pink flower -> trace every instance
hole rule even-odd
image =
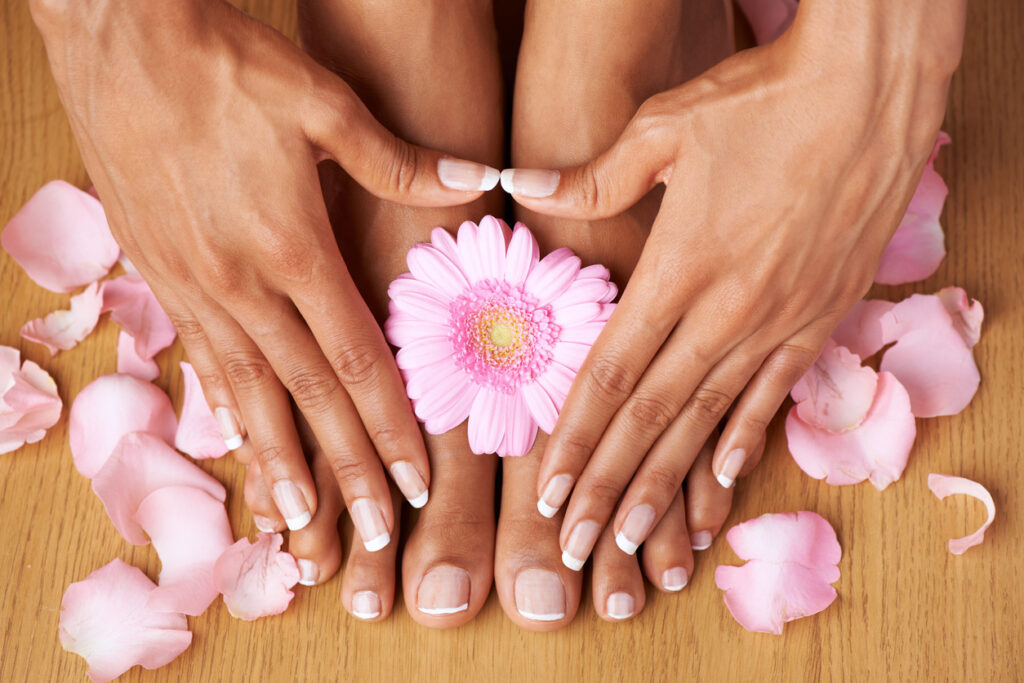
[[[441,227],[431,233],[431,243],[413,246],[406,259],[411,272],[398,276],[389,289],[391,314],[385,325],[388,340],[399,349],[397,356],[416,414],[431,434],[444,433],[468,418],[469,441],[473,452],[517,456],[529,452],[539,428],[550,434],[576,373],[615,306],[610,303],[618,292],[605,267],[598,265],[581,268],[580,259],[567,249],[557,249],[540,260],[538,244],[526,226],[518,223],[513,233],[503,221],[487,216],[477,225],[468,221],[459,228],[457,240]]]

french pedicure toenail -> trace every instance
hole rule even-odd
[[[499,183],[500,173],[497,169],[481,164],[458,159],[443,158],[438,161],[437,170],[438,176],[442,184],[452,189],[464,191],[488,191],[492,189]]]
[[[463,569],[448,565],[442,565],[430,569],[422,578],[417,593],[417,607],[420,612],[430,615],[446,615],[466,611],[469,605],[470,589],[470,575]]]
[[[559,474],[550,479],[544,489],[543,493],[537,503],[538,510],[544,517],[549,518],[554,516],[567,498],[572,488],[575,479],[570,475],[566,474]]]
[[[389,544],[390,536],[378,505],[371,498],[357,498],[350,506],[350,515],[367,551],[374,552],[381,550]]]
[[[500,177],[502,188],[509,194],[532,198],[544,198],[552,195],[558,186],[561,174],[557,171],[534,169],[506,169],[501,172]]]
[[[652,506],[642,504],[634,507],[628,514],[620,530],[616,535],[615,540],[618,547],[626,554],[633,555],[639,546],[651,531],[655,520],[655,512]]]
[[[272,533],[275,531],[276,523],[272,520],[268,518],[256,515],[253,518],[256,526],[259,531],[265,533]]]
[[[608,617],[619,620],[627,619],[633,616],[635,612],[635,601],[632,595],[624,592],[617,592],[609,595],[606,601],[606,612]]]
[[[379,617],[381,613],[381,602],[377,594],[372,591],[360,591],[353,594],[352,598],[351,611],[354,616],[360,619],[369,620]]]
[[[716,477],[721,486],[728,488],[732,487],[746,459],[746,451],[743,449],[734,449],[727,454],[725,458],[720,472]]]
[[[299,583],[305,586],[314,586],[319,576],[319,569],[316,563],[307,559],[298,559],[297,563],[300,574]]]
[[[600,526],[597,522],[590,520],[583,520],[576,524],[571,533],[562,555],[563,564],[574,571],[580,571],[588,558],[600,532]]]
[[[704,550],[710,547],[713,539],[711,532],[706,530],[702,530],[691,534],[691,546],[693,550]]]
[[[688,584],[688,571],[683,567],[674,567],[664,571],[662,577],[662,586],[665,590],[674,592],[682,590]]]
[[[517,609],[522,616],[533,621],[548,622],[557,621],[565,617],[565,591],[560,576],[556,573],[547,569],[529,568],[521,571],[517,574],[514,585],[514,592]]]
[[[414,466],[406,461],[399,461],[392,464],[389,469],[397,485],[413,508],[422,508],[428,500],[428,490],[424,481]]]
[[[243,443],[243,439],[239,425],[232,411],[225,407],[221,406],[214,409],[214,415],[220,432],[226,447],[230,451],[237,450]]]
[[[311,515],[302,492],[295,484],[287,480],[281,480],[274,484],[272,493],[279,510],[284,517],[286,524],[290,530],[299,530],[306,526],[311,519]]]

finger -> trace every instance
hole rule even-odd
[[[686,514],[692,550],[703,550],[708,548],[721,529],[730,511],[734,488],[722,488],[717,482],[711,466],[714,447],[710,444],[702,449],[686,478],[684,489],[684,497],[686,505]]]
[[[502,187],[522,205],[539,213],[577,219],[601,219],[617,215],[635,204],[659,182],[667,182],[678,151],[678,137],[671,125],[667,125],[672,114],[666,107],[664,94],[651,98],[642,105],[617,141],[603,154],[583,165],[555,170],[531,169],[507,169],[501,172]]]
[[[257,459],[253,459],[247,467],[244,484],[244,498],[258,530],[262,532],[273,532],[282,531],[286,528],[286,524],[278,509],[271,494]]]
[[[832,330],[831,322],[819,321],[805,328],[774,350],[764,362],[745,389],[727,423],[716,450],[713,469],[721,486],[729,489],[738,477],[750,471],[753,466],[751,455],[764,438],[765,430],[792,388],[814,363]]]
[[[684,503],[681,487],[660,521],[645,541],[642,552],[642,566],[649,582],[666,592],[677,592],[685,588],[693,571],[693,553],[689,542]]]
[[[329,464],[322,449],[309,432],[309,426],[300,424],[299,428],[303,431],[303,441],[310,454],[310,465],[319,495],[317,510],[309,525],[289,535],[288,550],[296,559],[300,572],[300,584],[308,586],[322,584],[330,579],[340,567],[342,555],[338,523],[343,507],[341,496]]]
[[[342,580],[341,601],[346,610],[356,618],[366,621],[378,621],[387,618],[393,608],[396,588],[395,577],[398,543],[393,543],[380,552],[369,552],[362,543],[353,542]],[[398,517],[401,513],[401,499],[396,493],[392,498],[394,514]]]

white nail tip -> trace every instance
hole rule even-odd
[[[371,613],[369,612],[364,612],[352,611],[352,615],[357,618],[363,620],[371,620],[376,618],[380,616],[381,612],[379,610]]]
[[[237,434],[229,438],[224,441],[226,448],[230,451],[236,450],[242,446],[244,440],[241,435]]]
[[[551,518],[557,513],[558,509],[557,507],[553,507],[549,505],[542,500],[538,500],[537,505],[538,510],[540,514],[546,518]]]
[[[616,620],[623,620],[628,619],[634,616],[633,612],[619,614],[615,614],[610,612],[609,611],[608,616],[609,617]]]
[[[662,587],[667,591],[676,592],[680,591],[685,588],[687,584],[684,583],[679,585],[669,585],[667,584]]]
[[[632,542],[621,532],[616,534],[615,541],[620,550],[629,555],[634,555],[638,547],[638,545]]]
[[[308,525],[311,520],[311,514],[307,511],[300,515],[285,520],[288,529],[293,531],[301,529]]]
[[[496,187],[502,174],[496,169],[491,167],[487,167],[485,174],[480,186],[480,190],[488,191]]]
[[[579,559],[574,557],[566,551],[563,551],[561,558],[564,565],[574,571],[580,571],[585,563],[585,559]]]
[[[368,541],[364,541],[364,547],[369,552],[375,552],[381,550],[389,544],[390,540],[390,535],[386,533],[378,536]]]
[[[521,610],[518,610],[521,616],[532,621],[545,622],[552,622],[560,620],[565,617],[565,613],[549,614],[538,614]]]
[[[424,614],[438,616],[459,613],[467,610],[469,605],[468,602],[455,607],[439,607],[435,608],[419,607],[418,605],[418,610]]]
[[[708,543],[700,545],[693,545],[691,546],[693,550],[696,550],[701,551],[710,548],[711,544],[709,541]]]
[[[417,497],[407,500],[412,507],[419,509],[423,507],[427,503],[429,495],[429,491],[425,491]]]
[[[718,482],[722,487],[727,489],[732,487],[734,483],[734,480],[728,477],[723,474],[718,474],[716,477]]]
[[[500,172],[500,182],[503,190],[509,194],[514,194],[514,187],[513,183],[514,169],[505,169]]]
[[[260,532],[267,533],[273,533],[275,528],[271,527],[265,527],[254,521],[255,525]]]
[[[316,582],[314,581],[301,579],[297,582],[304,586],[315,586]]]

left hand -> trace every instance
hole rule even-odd
[[[927,42],[962,31],[962,1],[943,1],[950,26],[923,26],[942,11],[915,0],[893,12],[891,3],[831,7],[812,0],[802,3],[794,26],[772,45],[739,53],[691,82],[648,99],[612,148],[588,164],[559,171],[516,170],[502,180],[524,207],[550,215],[594,219],[615,215],[637,202],[659,182],[668,187],[642,256],[615,312],[576,379],[548,445],[538,480],[538,495],[549,507],[560,507],[574,488],[560,536],[563,549],[580,521],[605,527],[618,503],[613,529],[640,545],[668,507],[705,440],[730,406],[736,405],[715,452],[713,470],[726,488],[752,467],[765,429],[792,386],[814,361],[833,328],[869,288],[882,253],[906,209],[942,122],[949,79],[959,59],[959,41],[932,51]],[[891,24],[878,31],[879,15]],[[900,39],[886,43],[893,29]]]

